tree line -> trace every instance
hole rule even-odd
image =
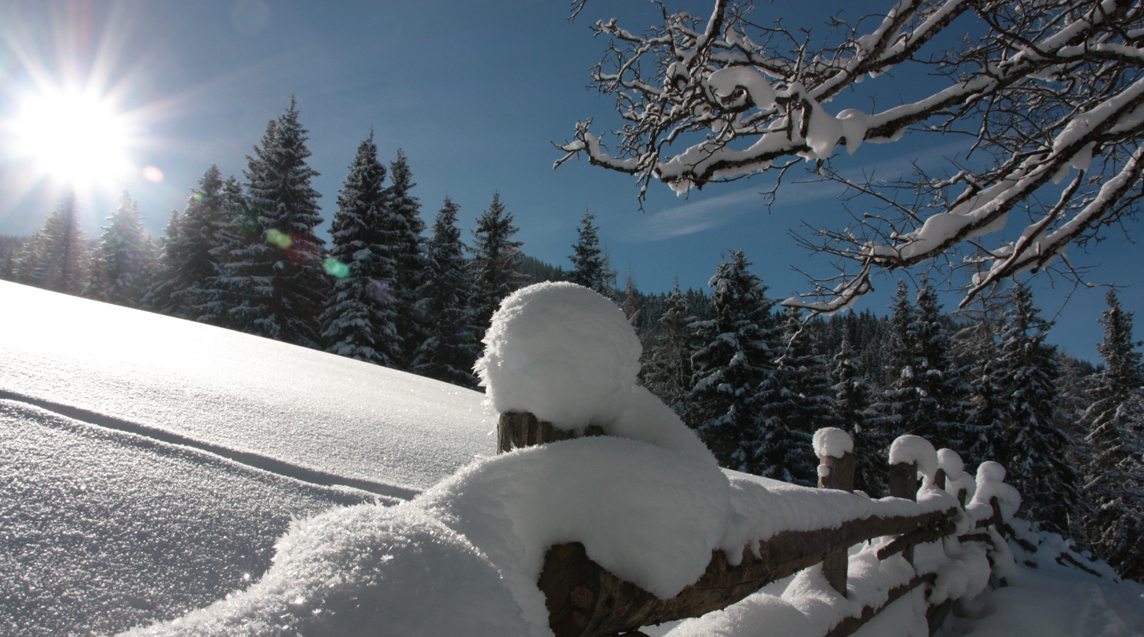
[[[942,312],[936,289],[923,278],[914,294],[900,282],[888,317],[878,317],[867,311],[808,317],[799,308],[777,306],[741,249],[716,268],[707,295],[678,289],[651,301],[657,308],[650,318],[635,316],[645,341],[643,383],[673,407],[700,435],[723,466],[803,485],[815,484],[817,460],[810,449],[813,431],[826,426],[842,427],[853,436],[859,461],[855,487],[877,497],[886,494],[888,446],[898,435],[914,434],[959,452],[970,467],[988,459],[1001,462],[1023,497],[1022,514],[1047,529],[1078,539],[1128,578],[1144,577],[1144,366],[1132,333],[1132,313],[1124,311],[1112,290],[1100,322],[1105,334],[1097,347],[1105,364],[1099,368],[1067,356],[1045,341],[1051,324],[1040,316],[1029,287],[1019,281],[954,317]]]
[[[371,134],[359,144],[339,192],[328,245],[314,230],[322,221],[308,163],[307,135],[293,103],[268,125],[240,180],[206,169],[182,211],[172,213],[163,237],[155,244],[143,230],[137,205],[125,194],[94,244],[82,239],[72,199],[65,200],[33,237],[0,239],[0,275],[11,280],[255,334],[471,387],[481,339],[500,300],[527,282],[568,279],[609,296],[622,306],[644,342],[643,382],[693,426],[724,466],[797,483],[814,484],[816,469],[809,438],[818,427],[839,426],[852,433],[860,456],[857,487],[877,497],[885,492],[886,448],[897,435],[913,433],[960,452],[970,464],[993,458],[1005,464],[1025,499],[1026,514],[1047,528],[1083,539],[1127,577],[1144,576],[1144,460],[1144,375],[1129,313],[1122,310],[1113,292],[1103,318],[1102,369],[1067,357],[1045,342],[1048,323],[1040,317],[1028,288],[1019,283],[954,318],[942,312],[935,289],[923,280],[915,293],[900,284],[888,318],[861,311],[809,319],[796,308],[779,308],[741,249],[718,266],[706,289],[642,295],[631,277],[618,289],[591,212],[584,212],[566,271],[524,255],[512,215],[497,192],[477,220],[471,245],[462,240],[457,203],[445,197],[428,235],[407,157],[400,150],[386,168]]]

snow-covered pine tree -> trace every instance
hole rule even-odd
[[[885,441],[874,438],[875,431],[868,427],[869,392],[868,383],[852,346],[848,330],[844,330],[840,346],[834,357],[831,377],[834,396],[833,406],[834,422],[849,433],[854,441],[856,462],[854,487],[874,497],[880,497],[884,491],[886,458],[880,453],[885,446]]]
[[[906,415],[907,431],[926,438],[937,447],[963,448],[959,425],[963,416],[960,412],[962,389],[960,376],[957,372],[952,356],[952,341],[938,302],[936,290],[929,284],[928,279],[924,279],[916,295],[914,320],[910,328],[913,349],[913,374],[909,379],[916,396],[916,411]]]
[[[153,247],[143,228],[136,203],[125,190],[121,196],[116,211],[110,216],[92,256],[91,273],[85,295],[90,298],[135,308],[140,307],[145,293],[145,276],[150,269],[154,254]]]
[[[9,280],[14,280],[14,275],[16,256],[26,239],[23,237],[0,235],[0,279]]]
[[[625,284],[621,294],[622,300],[620,304],[623,311],[629,322],[639,334],[643,333],[642,326],[643,320],[642,311],[642,299],[635,282],[630,266],[625,279]]]
[[[150,311],[167,315],[167,309],[171,304],[171,293],[173,288],[172,277],[169,268],[170,259],[169,254],[173,239],[179,234],[180,213],[176,210],[172,210],[170,214],[162,236],[157,240],[155,253],[156,259],[152,273],[148,278],[149,286],[142,299],[142,307]]]
[[[789,307],[784,310],[781,345],[777,366],[773,373],[760,387],[760,398],[764,419],[763,429],[766,441],[765,454],[768,460],[764,475],[807,486],[815,484],[817,460],[812,453],[811,436],[817,428],[833,425],[829,375],[824,358],[814,351],[809,332],[804,330],[801,313],[798,308]]]
[[[1076,471],[1067,463],[1063,451],[1071,444],[1066,434],[1054,425],[1053,412],[1058,398],[1054,382],[1056,375],[1053,347],[1044,343],[1050,325],[1040,318],[1029,289],[1024,283],[1016,283],[1013,288],[1001,337],[1001,384],[1010,403],[1005,444],[996,450],[1002,454],[997,460],[1008,468],[1007,480],[1021,492],[1025,517],[1039,522],[1047,529],[1061,533],[1067,533],[1069,514],[1076,500]]]
[[[1002,366],[996,341],[992,333],[979,324],[968,337],[966,344],[972,355],[973,363],[969,373],[968,391],[969,395],[967,414],[962,429],[960,445],[955,448],[970,467],[987,460],[1002,460],[1005,456],[1006,424],[1009,420],[1009,407],[1002,384]]]
[[[384,191],[384,217],[381,222],[387,248],[392,256],[396,268],[393,283],[393,296],[396,313],[396,326],[401,345],[395,362],[400,369],[407,370],[412,367],[416,349],[425,339],[430,328],[426,326],[417,309],[419,289],[424,281],[426,265],[423,246],[425,225],[420,215],[420,202],[412,193],[415,184],[404,152],[399,149],[395,159],[390,165],[390,184]]]
[[[648,350],[648,355],[644,367],[644,385],[687,421],[691,420],[688,407],[687,395],[691,387],[691,359],[692,347],[689,326],[695,320],[690,314],[687,302],[677,281],[666,301],[667,306],[658,322],[658,330]]]
[[[749,272],[750,263],[741,249],[732,252],[729,260],[719,264],[708,285],[713,289],[711,302],[712,318],[695,322],[690,326],[698,346],[692,357],[693,381],[689,396],[698,433],[722,466],[780,476],[783,468],[768,454],[769,440],[761,427],[760,386],[773,375],[778,329],[771,311],[774,302],[765,297],[765,287],[759,277]]]
[[[166,314],[192,320],[202,320],[207,306],[212,300],[211,288],[208,282],[220,274],[220,264],[213,250],[222,242],[229,223],[224,205],[223,188],[224,183],[218,167],[212,164],[202,175],[196,188],[188,199],[184,210],[176,223],[168,226],[168,234],[161,255],[161,284],[165,289],[165,303],[156,309]]]
[[[75,295],[80,295],[86,286],[89,269],[89,256],[83,235],[78,225],[74,195],[67,195],[57,209],[49,215],[41,229],[22,247],[15,260],[14,267],[14,277],[16,281],[54,291]]]
[[[473,259],[471,263],[472,271],[474,323],[476,330],[474,336],[479,341],[489,326],[493,314],[503,299],[518,288],[522,279],[520,268],[522,243],[513,239],[518,229],[513,223],[513,215],[507,211],[501,200],[499,192],[494,194],[488,209],[478,217],[474,233]]]
[[[421,290],[421,312],[431,327],[427,337],[417,350],[413,369],[415,373],[466,387],[474,387],[477,381],[471,369],[477,357],[469,301],[471,289],[464,253],[465,249],[457,223],[459,206],[446,196],[434,223],[433,234],[428,243],[427,257],[428,271]]]
[[[262,140],[248,159],[246,174],[250,205],[255,215],[256,237],[254,241],[233,252],[230,276],[233,292],[240,301],[230,308],[230,319],[235,327],[249,333],[308,347],[318,347],[318,318],[329,288],[321,257],[324,241],[313,232],[321,220],[317,203],[318,195],[310,183],[317,174],[308,164],[307,132],[299,120],[296,102],[292,97],[288,110],[268,125]]]
[[[214,274],[206,278],[200,285],[201,294],[197,295],[194,313],[197,321],[228,328],[235,328],[231,308],[241,303],[240,285],[235,283],[242,280],[234,276],[236,271],[234,265],[242,249],[257,240],[257,215],[247,202],[242,186],[235,177],[230,176],[223,181],[219,204],[219,215],[212,236],[212,243],[207,253],[214,266]]]
[[[1125,578],[1144,579],[1144,371],[1138,341],[1133,340],[1133,314],[1123,309],[1114,291],[1109,291],[1107,298],[1108,307],[1099,319],[1105,334],[1097,348],[1106,366],[1097,376],[1096,399],[1085,415],[1090,428],[1087,440],[1093,457],[1087,467],[1084,490],[1085,508],[1083,523],[1090,546]]]
[[[898,436],[909,432],[907,419],[916,406],[917,394],[913,386],[914,366],[914,349],[912,325],[914,324],[916,311],[909,298],[908,289],[904,281],[899,281],[894,298],[887,337],[882,344],[874,344],[883,348],[881,357],[885,367],[883,373],[885,384],[878,393],[870,411],[868,439],[884,446],[876,452],[883,459],[887,457],[888,445]]]
[[[331,225],[331,249],[324,266],[334,279],[333,291],[327,298],[321,316],[322,338],[328,352],[393,368],[399,358],[402,341],[397,329],[397,304],[391,291],[397,268],[392,246],[382,243],[386,230],[383,226],[385,212],[384,182],[387,171],[378,159],[378,151],[371,132],[368,138],[360,143],[337,199],[338,208]]]
[[[615,273],[610,271],[608,261],[599,244],[599,229],[594,223],[595,216],[586,210],[577,231],[578,235],[577,241],[573,246],[574,253],[570,257],[573,267],[568,280],[607,296],[612,297]]]

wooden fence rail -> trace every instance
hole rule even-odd
[[[835,528],[800,531],[782,531],[759,543],[758,555],[745,546],[739,563],[733,566],[722,551],[715,550],[704,574],[672,599],[662,599],[614,575],[589,558],[583,545],[577,542],[549,547],[537,586],[546,596],[550,625],[556,637],[601,637],[631,633],[643,626],[697,616],[729,606],[772,582],[822,562],[827,582],[845,596],[848,549],[855,544],[885,536],[897,536],[877,552],[880,560],[900,552],[912,561],[913,546],[955,534],[960,507],[907,516],[875,516],[847,521]],[[497,430],[499,452],[586,435],[602,435],[602,431],[590,429],[583,434],[569,432],[526,413],[502,413]],[[829,631],[826,637],[841,637],[850,634],[899,597],[924,584],[933,584],[934,574],[921,574],[891,590],[888,599],[876,608],[866,607],[859,617],[847,617]],[[819,487],[853,491],[854,456],[847,452],[842,458],[822,457],[819,462],[828,469],[820,472]],[[899,463],[890,467],[890,496],[914,500],[919,486],[916,464]],[[939,625],[950,607],[947,603],[930,609],[931,630]],[[1003,525],[998,504],[994,502],[994,516],[977,524],[981,527]],[[989,533],[962,535],[965,540],[991,542]]]

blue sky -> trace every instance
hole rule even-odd
[[[644,212],[639,211],[634,180],[574,161],[553,172],[554,143],[566,140],[577,120],[591,116],[603,125],[610,120],[611,100],[587,89],[589,68],[599,59],[604,43],[591,37],[590,21],[620,11],[621,24],[650,25],[657,12],[640,1],[590,3],[578,21],[569,22],[564,1],[274,2],[220,0],[77,3],[15,0],[0,5],[0,101],[0,119],[10,117],[19,94],[46,82],[95,84],[127,114],[137,135],[129,156],[137,171],[84,199],[85,230],[93,235],[114,205],[114,193],[124,186],[139,203],[149,229],[158,236],[171,209],[181,209],[198,176],[212,163],[240,177],[247,157],[269,120],[282,112],[293,94],[310,134],[311,165],[322,174],[315,183],[327,220],[333,215],[336,193],[359,141],[373,130],[385,162],[401,147],[407,153],[428,224],[447,194],[461,205],[466,231],[497,190],[515,217],[527,253],[564,267],[583,211],[594,211],[615,270],[647,291],[668,290],[677,276],[683,287],[702,287],[726,251],[743,247],[776,298],[807,289],[795,267],[821,273],[831,268],[825,259],[810,259],[786,234],[801,223],[843,219],[836,190],[821,185],[788,184],[770,213],[756,194],[770,185],[766,176],[679,198],[654,184]],[[1039,284],[1037,299],[1046,316],[1058,319],[1051,338],[1073,354],[1095,360],[1104,290],[1080,291],[1064,306],[1068,283],[1053,289]],[[59,201],[61,188],[8,160],[0,173],[0,234],[28,234]],[[837,163],[839,170],[874,170],[887,178],[908,170],[912,161],[935,165],[957,147],[940,141],[863,148]],[[1141,260],[1134,245],[1116,234],[1089,254],[1073,250],[1074,262],[1093,266],[1092,280],[1130,285],[1139,282]],[[795,16],[787,3],[761,4],[761,10],[788,12],[787,21],[812,22],[833,11],[831,3],[799,3]],[[887,278],[875,282],[879,291],[858,306],[882,312],[895,282]],[[1120,294],[1144,321],[1144,295],[1134,286]],[[142,167],[157,166],[165,176],[160,183],[142,178]],[[710,4],[691,0],[681,5],[705,15]],[[904,98],[917,86],[897,88]]]

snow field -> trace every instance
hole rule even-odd
[[[389,369],[223,329],[0,281],[0,307],[21,309],[0,313],[0,333],[14,336],[0,339],[0,390],[86,409],[109,417],[178,433],[188,438],[342,476],[393,485],[392,494],[407,494],[429,487],[478,456],[495,453],[495,416],[485,410],[481,393]]]
[[[137,629],[141,635],[431,634],[550,635],[543,596],[535,585],[548,545],[579,540],[602,566],[658,595],[671,596],[700,576],[715,549],[734,559],[780,531],[826,528],[870,515],[909,515],[954,507],[954,496],[926,485],[915,502],[801,487],[719,469],[705,448],[668,408],[637,384],[630,369],[640,349],[614,307],[571,285],[529,287],[507,300],[481,370],[492,399],[560,424],[599,425],[612,435],[567,441],[492,457],[491,415],[480,407],[479,394],[267,341],[93,303],[91,324],[145,342],[136,351],[97,342],[86,330],[55,336],[65,326],[47,310],[36,320],[0,316],[0,324],[46,344],[0,342],[0,350],[18,363],[0,370],[0,388],[158,426],[189,431],[213,441],[240,442],[312,466],[404,485],[431,483],[457,463],[466,467],[411,500],[392,507],[362,503],[291,523],[263,576],[271,542],[293,513],[312,515],[350,492],[317,488],[182,449],[168,458],[169,445],[68,421],[20,404],[3,403],[11,417],[0,422],[0,441],[26,456],[0,487],[20,491],[22,507],[51,512],[59,501],[75,507],[35,542],[56,548],[52,564],[32,561],[31,576],[67,583],[103,582],[56,596],[56,607],[40,596],[26,603],[37,627],[14,634],[53,634],[83,626],[106,632],[203,607],[174,620]],[[679,634],[756,634],[761,622],[799,634],[815,634],[916,574],[900,556],[877,561],[875,543],[851,548],[850,596],[835,594],[815,566],[728,609],[678,626]],[[991,575],[981,546],[952,541],[917,548],[917,569],[936,574],[935,598],[974,597]],[[863,635],[924,635],[924,597],[915,590],[862,630]],[[986,463],[979,470],[974,512],[994,494],[1015,511],[1014,495],[1000,466]],[[0,292],[70,315],[80,301],[0,283]],[[106,551],[68,563],[68,540],[78,527],[99,538]],[[993,575],[1020,581],[1024,567],[1014,563],[994,531]],[[954,459],[911,441],[897,455],[954,468]],[[86,433],[84,443],[52,443],[29,422]],[[1123,591],[1101,592],[1086,594],[1120,622]],[[0,571],[7,578],[23,577],[30,550]],[[4,535],[8,521],[27,514],[3,508],[0,545],[22,546]],[[99,495],[93,506],[70,492],[60,499],[50,484]],[[180,538],[175,545],[148,543],[140,531]],[[135,569],[158,562],[159,576],[139,578]],[[845,446],[828,433],[819,439],[824,449]],[[547,378],[528,393],[511,384]],[[250,548],[230,549],[227,538],[237,536]],[[224,574],[204,584],[195,578],[217,571]],[[272,487],[245,484],[258,475]],[[1046,561],[1057,544],[1044,540]],[[22,475],[44,475],[41,481],[24,482]],[[974,606],[981,617],[1001,616]],[[346,456],[331,447],[354,446]],[[406,448],[413,456],[388,457]],[[251,552],[261,561],[247,568]]]
[[[452,577],[438,583],[438,593],[455,600],[492,592],[499,623],[468,622],[466,635],[503,634],[506,598],[529,635],[550,635],[544,597],[536,586],[549,545],[581,541],[590,557],[611,572],[662,598],[672,597],[703,574],[714,550],[722,548],[733,561],[741,558],[745,545],[757,551],[759,542],[781,531],[829,528],[850,519],[879,515],[906,515],[954,507],[953,498],[941,490],[924,489],[917,503],[902,499],[872,500],[858,494],[810,489],[719,470],[710,454],[670,409],[634,383],[640,349],[631,327],[613,304],[592,291],[569,284],[537,284],[509,296],[495,316],[479,368],[496,409],[528,411],[553,422],[598,425],[611,435],[555,443],[478,461],[409,502],[387,510],[358,507],[300,525],[280,543],[278,556],[265,577],[248,591],[155,630],[157,634],[226,634],[233,626],[252,631],[273,616],[289,631],[340,628],[341,619],[321,617],[329,607],[346,608],[346,599],[369,599],[370,617],[389,625],[414,626],[425,609],[417,599],[425,593],[420,587],[376,587],[373,582],[401,580],[407,562],[388,556],[416,547],[497,575],[495,590],[484,576]],[[828,431],[819,437],[820,446],[836,451],[846,447],[843,437]],[[796,599],[806,602],[818,585],[795,578]],[[855,568],[881,572],[895,563],[861,566]],[[340,612],[345,621],[360,622],[359,612]],[[947,588],[962,593],[968,585],[959,579]],[[293,536],[322,538],[313,542],[293,541]]]
[[[292,518],[310,516],[336,505],[367,500],[365,493],[313,486],[261,471],[253,470],[195,451],[103,429],[11,401],[0,401],[0,568],[0,635],[21,636],[112,633],[142,623],[175,617],[247,585],[269,566],[275,539],[285,531]]]

